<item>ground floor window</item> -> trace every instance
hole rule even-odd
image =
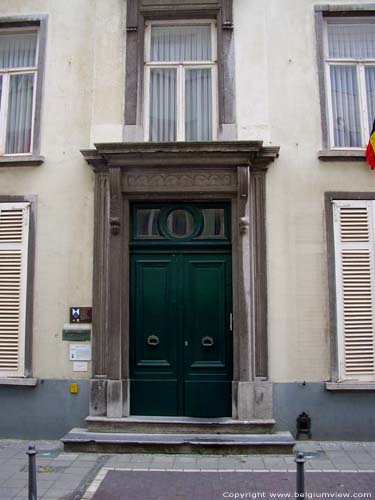
[[[29,233],[29,219],[30,203],[24,202],[18,203],[0,203],[0,377],[25,376],[25,346],[26,312]]]
[[[365,199],[354,199],[332,200],[333,209],[334,254],[335,268],[336,302],[337,336],[338,374],[339,380],[348,380],[371,381],[375,380],[374,360],[375,300],[375,200]]]

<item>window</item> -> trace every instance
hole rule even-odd
[[[375,200],[333,200],[333,221],[335,272],[337,334],[336,343],[336,348],[338,356],[338,380],[343,381],[375,381],[374,349],[375,321]]]
[[[367,142],[375,116],[375,18],[352,18],[346,17],[335,18],[327,17],[325,25],[325,67],[327,102],[329,121],[329,142],[332,148],[363,148]]]
[[[37,72],[38,33],[35,29],[13,30],[0,30],[0,149],[0,153],[9,155],[31,153],[33,140],[33,121],[35,105],[35,95]]]
[[[145,41],[145,140],[160,142],[167,141],[209,141],[217,138],[217,76],[216,53],[216,33],[215,22],[203,21],[176,22],[172,24],[161,22],[150,22],[146,24]]]
[[[28,269],[29,221],[30,203],[0,203],[0,377],[20,377],[25,376],[25,349],[26,313],[26,293]]]
[[[192,242],[203,243],[209,241],[229,241],[229,220],[228,207],[223,204],[211,204],[200,205],[192,204],[188,205],[184,204],[166,204],[163,207],[155,204],[151,205],[134,206],[133,211],[132,236],[132,240],[164,240],[165,244],[172,240],[176,243],[188,241]]]

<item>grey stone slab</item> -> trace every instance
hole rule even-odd
[[[78,461],[96,461],[98,456],[98,454],[94,453],[81,453],[79,454],[78,455]]]
[[[22,487],[11,487],[1,486],[0,489],[0,496],[1,500],[11,499],[18,494],[19,494],[22,489]]]
[[[14,475],[14,470],[1,470],[1,467],[0,470],[0,482],[1,484],[8,480],[10,478]]]
[[[71,461],[78,459],[76,458],[81,458],[83,457],[79,455],[81,454],[75,453],[60,453],[58,456],[59,461],[60,460],[64,460]],[[97,457],[95,455],[95,461]],[[86,453],[85,456],[86,457],[87,457]],[[88,459],[86,458],[85,458],[86,460]],[[91,458],[91,455],[90,456]]]
[[[73,469],[88,470],[92,469],[95,465],[95,463],[93,462],[83,462],[77,463],[79,462],[75,462],[71,464],[66,464],[66,466],[67,466],[65,470],[69,470],[70,471]]]
[[[38,473],[37,476],[37,480],[38,482],[43,481],[41,482],[47,481],[52,482],[50,481],[54,481],[62,477],[63,476],[62,473],[48,472],[50,473]]]
[[[83,479],[70,479],[69,481],[64,479],[65,480],[58,480],[54,482],[50,486],[50,488],[57,489],[66,489],[68,484],[69,485],[69,489],[70,491],[74,491],[81,484],[82,480]]]
[[[341,446],[342,445],[338,442],[332,442],[328,441],[326,442],[321,442],[321,447],[324,451],[340,450]]]
[[[276,459],[272,458],[264,457],[264,461],[266,468],[270,470],[274,470],[278,469],[283,470],[287,469],[289,465],[282,459]]]
[[[370,465],[375,463],[375,461],[371,456],[366,453],[350,453],[350,459],[359,465],[362,464]]]
[[[132,462],[131,458],[125,457],[113,457],[115,458],[111,458],[107,461],[106,466],[110,467],[113,466],[126,466],[132,463]]]
[[[71,494],[73,490],[69,489],[56,489],[53,487],[49,490],[48,490],[44,496],[42,496],[43,499],[47,498],[52,500],[60,499],[66,496]]]
[[[13,476],[6,481],[6,487],[25,487],[23,486],[27,485],[27,480],[18,478],[14,479]]]

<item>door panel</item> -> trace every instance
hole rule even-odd
[[[231,311],[231,254],[220,254],[152,253],[132,254],[131,262],[131,413],[141,415],[181,415],[201,417],[231,416],[232,346],[232,336],[229,330],[229,315]]]
[[[131,346],[131,375],[132,379],[131,406],[133,414],[152,415],[161,415],[178,414],[178,398],[176,365],[176,338],[174,334],[176,321],[176,263],[173,256],[155,256],[147,255],[132,255],[131,260],[131,329],[132,333]]]
[[[191,416],[210,417],[227,416],[231,414],[231,334],[229,330],[229,315],[231,310],[230,297],[231,276],[230,269],[230,255],[187,255],[184,259],[184,285],[183,332],[185,341],[184,384],[184,392],[185,414]]]

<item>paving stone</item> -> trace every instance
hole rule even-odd
[[[41,482],[48,481],[54,481],[64,476],[63,475],[62,473],[51,472],[47,472],[49,473],[37,473],[37,479],[38,483],[40,480]]]
[[[351,460],[357,464],[360,465],[360,464],[364,464],[369,465],[374,464],[374,459],[366,453],[355,453],[357,454],[351,453],[350,456]]]
[[[53,487],[51,489],[47,491],[45,495],[41,498],[48,498],[56,500],[71,494],[74,490],[75,489],[66,489],[68,488],[61,489],[57,489]]]
[[[10,499],[17,495],[22,489],[23,488],[19,486],[17,487],[11,487],[1,486],[0,489],[0,499],[3,500]]]

